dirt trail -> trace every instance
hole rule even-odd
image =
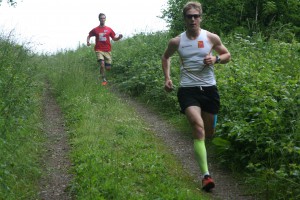
[[[113,92],[134,108],[139,115],[150,127],[156,135],[164,141],[164,142],[174,154],[193,178],[195,182],[199,183],[199,190],[201,187],[201,175],[199,172],[199,168],[194,157],[194,153],[192,139],[185,134],[181,133],[169,124],[155,113],[146,107],[141,103],[131,98],[121,95],[116,92]],[[256,198],[247,195],[241,182],[238,182],[231,177],[231,174],[218,166],[216,160],[217,159],[213,154],[211,150],[208,150],[208,154],[209,170],[216,184],[216,186],[210,194],[212,199],[229,200],[252,200]]]
[[[48,140],[45,146],[46,152],[44,159],[45,168],[48,176],[43,178],[40,184],[40,197],[44,200],[65,200],[72,199],[72,197],[68,192],[67,188],[72,177],[68,172],[70,166],[70,162],[67,157],[69,149],[67,138],[67,134],[65,130],[63,118],[60,110],[49,88],[49,84],[46,84],[46,86],[44,97],[44,127]],[[201,184],[201,177],[194,156],[192,141],[190,137],[185,136],[152,111],[148,109],[142,104],[129,97],[122,95],[111,88],[111,91],[121,98],[124,103],[126,103],[135,109],[137,113],[149,126],[158,137],[161,138],[174,154],[193,178],[199,185],[199,189]],[[218,167],[215,161],[216,159],[209,149],[208,152],[209,169],[216,183],[216,188],[210,194],[212,199],[229,200],[251,200],[255,198],[247,196],[242,188],[242,184],[237,182],[226,172]]]
[[[71,179],[71,176],[68,172],[70,166],[70,162],[68,158],[69,147],[68,142],[67,133],[64,127],[64,122],[61,111],[50,90],[48,82],[46,86],[44,93],[43,100],[43,119],[44,123],[43,125],[44,131],[46,135],[47,140],[45,146],[45,154],[43,158],[43,162],[46,176],[41,179],[40,186],[40,198],[44,200],[67,200],[72,199],[70,194],[67,192],[67,188]]]

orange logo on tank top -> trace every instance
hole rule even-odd
[[[204,48],[204,44],[203,41],[198,41],[198,48]]]

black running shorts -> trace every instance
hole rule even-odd
[[[203,111],[213,114],[217,114],[219,112],[220,106],[220,99],[218,91],[217,86],[200,87],[198,86],[196,87],[180,87],[177,94],[178,100],[181,108],[181,112],[184,113],[186,108],[190,106],[196,106],[200,107]]]

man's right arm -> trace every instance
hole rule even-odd
[[[92,45],[90,44],[90,40],[91,36],[89,34],[87,37],[87,46],[88,46]]]
[[[165,79],[165,89],[168,93],[169,92],[173,90],[173,85],[172,81],[170,77],[170,70],[171,56],[177,51],[179,44],[180,39],[181,38],[177,37],[170,40],[167,48],[164,53],[162,57],[162,67]]]

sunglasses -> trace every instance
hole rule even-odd
[[[196,19],[200,17],[202,15],[198,14],[189,14],[185,15],[186,18],[191,19],[194,17],[194,19]]]

